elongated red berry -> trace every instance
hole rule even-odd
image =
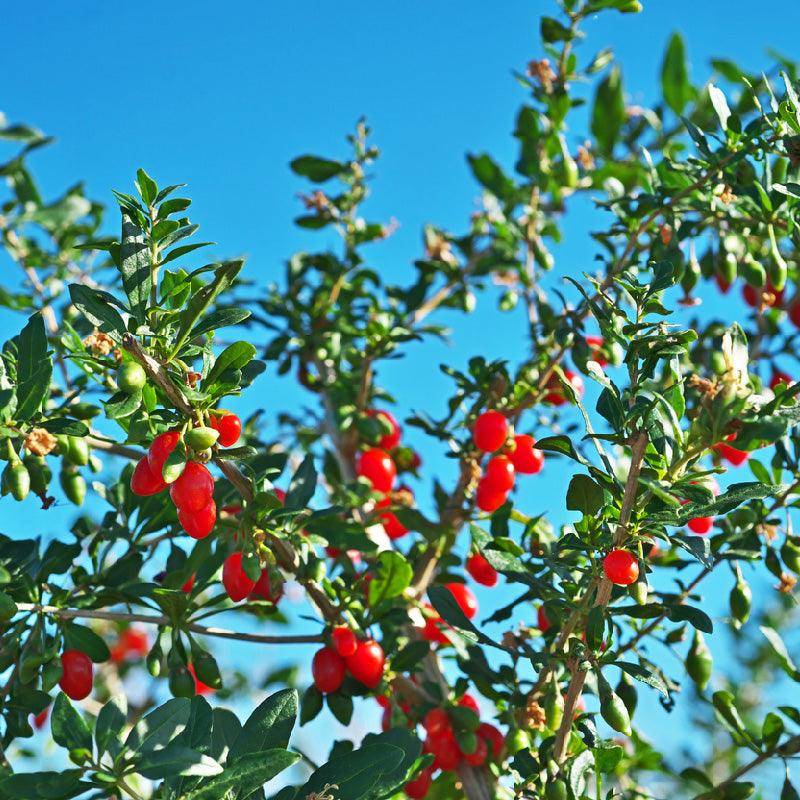
[[[204,538],[210,534],[216,522],[217,515],[215,502],[212,498],[200,511],[190,511],[178,508],[178,518],[182,528],[189,536],[195,539],[200,539]]]
[[[585,340],[590,349],[590,358],[598,363],[601,367],[605,367],[609,363],[603,351],[604,345],[604,339],[600,336],[590,335],[585,337]]]
[[[255,581],[251,580],[245,572],[242,565],[243,553],[237,551],[226,558],[223,566],[222,577],[223,585],[230,599],[235,602],[238,602],[245,598],[253,589],[255,585]]]
[[[384,409],[379,410],[371,409],[366,412],[370,416],[380,418],[391,427],[391,431],[382,435],[378,442],[378,447],[385,450],[390,451],[396,448],[400,442],[402,431],[401,427],[397,420],[392,413]]]
[[[191,593],[194,587],[195,579],[196,575],[192,574],[183,585],[180,589],[186,594]]]
[[[379,448],[370,448],[359,455],[357,469],[358,476],[366,478],[372,484],[372,488],[378,492],[387,493],[392,490],[396,477],[396,467],[390,455],[385,451]]]
[[[632,584],[638,579],[639,573],[639,568],[637,560],[629,551],[620,549],[614,549],[609,552],[604,559],[603,564],[604,572],[606,576],[613,584],[626,586]]]
[[[543,401],[553,405],[560,406],[570,401],[567,396],[561,381],[557,375],[553,373],[548,380],[546,385],[548,390],[543,397]],[[584,386],[582,377],[570,370],[564,370],[563,375],[567,382],[571,385],[573,390],[578,398],[582,397],[584,393]]]
[[[353,677],[369,688],[373,688],[379,684],[383,675],[385,660],[384,652],[380,645],[372,638],[358,642],[356,650],[353,654],[345,659],[347,669]]]
[[[496,585],[498,581],[498,573],[491,565],[484,556],[479,553],[475,553],[468,558],[466,565],[467,570],[471,577],[478,583],[485,586],[492,587]]]
[[[477,736],[484,739],[489,746],[490,752],[490,757],[495,760],[499,758],[503,751],[505,744],[505,738],[499,729],[488,723],[481,723],[476,732]]]
[[[358,641],[354,632],[349,628],[345,626],[337,626],[332,630],[331,637],[333,645],[340,657],[345,658],[354,655],[358,647]]]
[[[148,450],[147,459],[153,473],[160,476],[162,473],[166,460],[176,447],[180,440],[180,432],[176,431],[168,431],[155,437]]]
[[[725,436],[725,441],[714,445],[713,448],[722,458],[726,460],[734,466],[739,466],[749,459],[749,452],[738,449],[726,443],[736,439],[736,433]]]
[[[312,660],[312,674],[315,686],[320,692],[329,693],[337,691],[341,686],[345,677],[345,662],[332,647],[324,647],[316,652]]]
[[[433,737],[429,736],[426,741],[428,746],[435,757],[434,768],[439,768],[446,771],[451,771],[457,768],[462,755],[454,736],[451,734],[447,736]]]
[[[236,444],[239,440],[241,436],[241,420],[237,415],[230,413],[226,413],[222,415],[211,414],[209,421],[211,427],[218,431],[219,435],[218,443],[223,447],[230,447]]]
[[[439,615],[434,612],[433,608],[430,604],[426,604],[425,607],[427,612],[423,629],[418,629],[422,637],[429,641],[444,644],[448,644],[449,640],[443,632],[443,628],[450,627],[443,621]]]
[[[478,611],[479,607],[477,599],[471,589],[464,584],[452,582],[443,585],[448,589],[467,618],[471,619],[475,617]]]
[[[519,434],[513,437],[513,446],[508,448],[506,452],[514,467],[517,473],[524,474],[536,474],[541,470],[544,462],[544,455],[542,451],[535,448],[535,441],[533,437],[527,434]]]
[[[476,505],[479,510],[488,513],[492,513],[502,506],[508,498],[508,491],[499,489],[481,479],[478,484],[475,499]]]
[[[482,412],[477,418],[473,428],[473,440],[476,447],[485,452],[493,452],[501,448],[507,439],[509,426],[507,419],[501,412],[494,410]]]
[[[496,490],[508,492],[513,488],[515,480],[515,469],[511,459],[504,455],[496,455],[490,459],[486,465],[482,479],[483,484]]]
[[[540,631],[544,633],[549,629],[551,624],[546,614],[543,606],[539,606],[537,610],[537,625]]]
[[[403,791],[407,797],[413,800],[421,800],[426,797],[430,788],[432,781],[433,767],[425,767],[416,778],[404,785]]]
[[[423,721],[423,726],[428,734],[434,737],[446,735],[451,733],[452,729],[451,721],[445,709],[437,707],[427,712]]]
[[[181,510],[198,512],[207,506],[213,495],[214,487],[214,480],[211,474],[204,465],[194,461],[189,461],[178,479],[170,485],[170,497],[177,508]]]
[[[747,305],[756,308],[760,308],[762,304],[768,307],[781,306],[783,302],[783,290],[777,290],[768,280],[766,285],[762,287],[755,287],[749,284],[745,284],[742,291],[742,295]]]
[[[91,693],[93,681],[93,667],[91,659],[86,653],[78,650],[70,649],[63,652],[61,656],[61,661],[63,672],[59,685],[66,695],[73,700],[81,700],[85,698]]]
[[[138,462],[131,477],[130,484],[131,491],[138,496],[151,496],[165,489],[167,486],[160,474],[153,473],[150,467],[147,457],[142,457]]]
[[[283,585],[281,581],[271,579],[270,573],[269,569],[263,569],[260,578],[256,582],[249,597],[259,598],[277,604],[283,596]]]

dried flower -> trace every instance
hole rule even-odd
[[[38,456],[45,456],[52,452],[55,448],[57,443],[55,436],[43,428],[33,428],[27,435],[24,442],[25,448],[29,453]]]

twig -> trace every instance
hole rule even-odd
[[[116,621],[135,622],[163,626],[172,624],[170,618],[164,615],[152,615],[123,612],[115,612],[90,609],[77,609],[27,603],[18,603],[17,608],[21,611],[28,611],[52,616],[64,619],[74,619],[83,618]],[[318,643],[323,640],[322,636],[313,634],[284,636],[246,633],[214,627],[209,627],[190,622],[185,626],[186,630],[202,635],[234,640],[268,644],[293,644]]]

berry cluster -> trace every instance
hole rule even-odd
[[[473,441],[477,449],[486,453],[494,453],[486,464],[478,484],[476,495],[476,504],[480,510],[489,513],[493,512],[505,503],[511,490],[514,486],[517,473],[526,474],[537,474],[545,463],[543,453],[535,448],[535,441],[529,434],[515,434],[509,442],[510,427],[506,416],[499,411],[490,410],[482,413],[477,417],[473,430]]]
[[[312,675],[316,688],[321,692],[326,694],[338,691],[345,679],[347,673],[368,688],[375,688],[380,682],[383,676],[385,663],[384,651],[379,643],[370,638],[359,640],[351,629],[340,625],[331,631],[331,645],[323,647],[315,653],[312,662]]]

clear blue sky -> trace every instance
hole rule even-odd
[[[5,40],[0,55],[3,110],[10,120],[34,124],[60,141],[35,157],[34,164],[46,193],[56,194],[78,179],[85,179],[90,196],[112,203],[111,188],[129,190],[136,167],[143,166],[162,184],[185,182],[205,238],[219,242],[214,255],[248,255],[247,277],[262,283],[279,277],[283,262],[294,250],[333,244],[326,234],[308,235],[293,228],[290,221],[300,211],[295,192],[306,188],[286,167],[291,158],[306,151],[335,156],[344,154],[343,136],[365,114],[383,152],[367,213],[372,219],[398,218],[401,228],[388,242],[373,246],[374,266],[393,278],[411,274],[410,263],[420,252],[420,229],[425,221],[462,231],[478,194],[463,157],[467,150],[488,150],[508,164],[513,154],[512,118],[524,95],[509,73],[542,54],[537,50],[538,14],[552,12],[552,4],[543,0],[379,3],[348,0],[336,3],[240,2],[141,2],[135,5],[90,2],[64,4],[40,2],[6,4],[3,13]],[[606,13],[586,25],[591,53],[611,45],[620,57],[631,102],[645,104],[653,99],[663,46],[673,29],[685,32],[694,79],[704,78],[709,57],[729,56],[753,71],[770,65],[763,52],[769,46],[793,56],[800,19],[800,3],[782,2],[769,14],[756,12],[749,1],[644,0],[645,12],[637,16]],[[490,299],[466,325],[454,317],[453,346],[427,345],[382,374],[400,397],[403,414],[417,407],[439,414],[437,395],[449,389],[435,365],[443,360],[462,365],[473,353],[520,358],[525,344],[519,315],[497,319]],[[585,206],[566,224],[578,237],[561,251],[559,269],[575,274],[590,267],[594,251],[585,233],[593,224]],[[4,500],[2,525],[6,530],[56,532],[63,514],[38,512],[32,499],[24,507],[25,518]],[[533,511],[548,510],[543,498],[561,497],[564,472],[555,467],[519,497]],[[430,466],[446,468],[442,457],[422,451]],[[298,398],[281,384],[281,408]],[[238,408],[250,410],[256,401],[243,400]],[[572,147],[582,138],[577,130],[569,141]]]

